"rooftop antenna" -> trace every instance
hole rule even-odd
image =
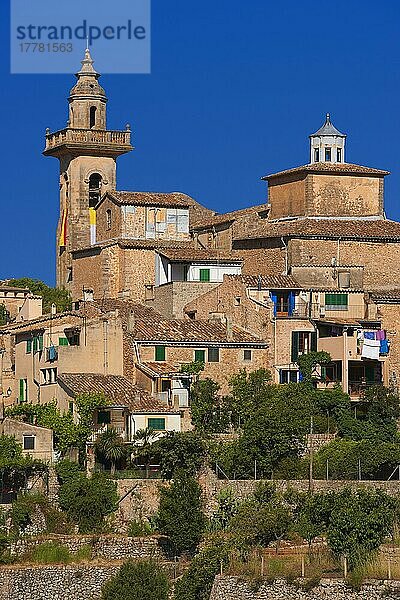
[[[89,36],[87,36],[86,39],[86,50],[89,50]]]

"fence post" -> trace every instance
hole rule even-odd
[[[344,560],[344,578],[347,578],[347,571],[348,573],[347,564],[347,558],[345,555]]]
[[[223,573],[223,562],[221,558],[220,563],[220,574],[222,577]]]
[[[255,459],[254,464],[254,479],[257,480],[257,459]]]
[[[329,459],[327,459],[326,462],[326,479],[328,482],[329,478]]]
[[[264,575],[264,557],[262,554],[261,559],[261,577],[265,576]]]
[[[177,575],[177,556],[174,556],[174,578],[176,581]]]
[[[303,554],[301,557],[301,577],[304,578],[305,576],[305,559]]]
[[[392,576],[391,578],[391,563],[390,558],[388,558],[387,563],[387,570],[388,580],[391,580]]]

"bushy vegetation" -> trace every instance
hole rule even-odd
[[[30,562],[41,564],[66,564],[88,560],[91,558],[92,550],[90,546],[82,546],[76,553],[71,553],[67,547],[53,541],[49,541],[38,545],[24,556],[24,560]]]
[[[166,575],[158,564],[152,561],[142,561],[136,562],[128,561],[122,565],[117,575],[103,585],[101,600],[168,600],[169,584],[168,579]]]
[[[103,532],[105,528],[105,517],[115,511],[117,507],[118,497],[115,483],[98,472],[88,478],[82,473],[78,473],[76,476],[68,478],[60,487],[59,496],[59,502],[60,506],[66,513],[71,520],[78,525],[80,533]]]
[[[176,476],[171,486],[162,488],[160,494],[160,503],[156,521],[158,531],[169,538],[172,548],[172,552],[176,555],[187,554],[189,555],[195,552],[205,530],[206,524],[206,520],[202,508],[201,489],[196,480],[182,471],[176,474]]]
[[[51,503],[47,497],[40,493],[25,493],[20,495],[13,501],[10,515],[14,532],[17,535],[23,534],[26,528],[34,522],[35,515],[39,516],[43,519],[45,526],[43,533],[60,534],[73,533],[73,523],[68,519],[67,515],[58,509]]]

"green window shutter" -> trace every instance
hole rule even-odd
[[[30,339],[26,341],[26,353],[29,354],[32,352],[32,340]]]
[[[25,400],[25,381],[24,379],[20,379],[19,382],[19,398],[20,402],[26,401]]]
[[[38,340],[38,342],[39,350],[43,350],[43,335],[39,335]]]
[[[61,346],[68,346],[68,339],[65,337],[60,337],[59,340],[58,345]]]
[[[299,332],[297,331],[292,331],[292,335],[291,356],[291,361],[292,363],[296,363],[298,358],[299,350]]]
[[[311,333],[311,340],[310,347],[310,351],[317,351],[317,332],[315,331]]]
[[[165,418],[148,418],[148,428],[151,429],[158,431],[164,431],[165,429]]]
[[[210,269],[200,269],[200,282],[209,282],[210,280]]]
[[[166,346],[155,346],[155,360],[158,361],[165,361],[166,354],[165,347]]]
[[[33,339],[33,351],[34,353],[38,351],[38,339],[39,338],[35,337]]]
[[[340,308],[347,309],[348,305],[348,294],[344,293],[325,293],[325,303],[326,307],[334,307],[340,309]]]
[[[195,362],[205,362],[205,350],[195,350],[195,359],[194,357]]]

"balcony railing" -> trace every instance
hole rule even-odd
[[[377,313],[376,306],[374,305],[359,304],[355,305],[351,304],[347,306],[334,306],[315,303],[310,305],[309,312],[311,318],[315,319],[336,320],[340,321],[352,319],[354,320],[379,321],[380,317]]]
[[[105,425],[97,426],[93,427],[91,435],[88,441],[95,442],[98,436],[106,432],[112,428],[117,434],[121,436],[124,441],[129,441],[127,438],[127,433],[125,428],[120,426],[116,426],[111,423]]]
[[[349,381],[348,387],[350,396],[360,396],[369,388],[376,386],[382,386],[384,382],[369,382],[353,381]]]
[[[101,145],[107,145],[130,146],[131,130],[121,131],[102,130],[80,129],[67,128],[53,133],[46,133],[46,144],[45,151],[69,143],[83,143]]]

